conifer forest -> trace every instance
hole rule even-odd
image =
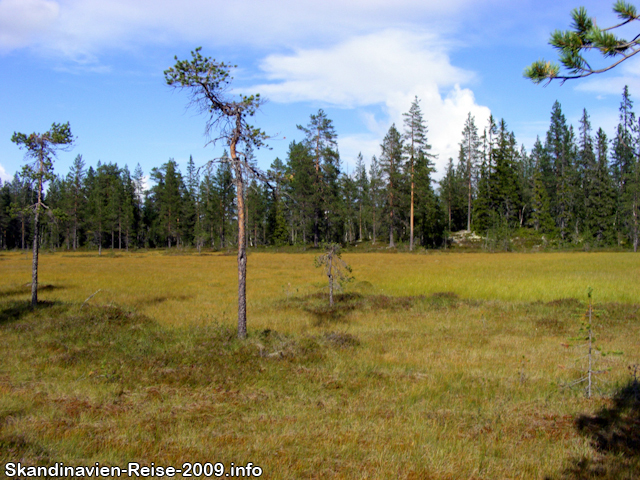
[[[640,176],[640,126],[628,87],[623,88],[618,124],[610,139],[601,128],[592,125],[585,109],[578,125],[569,125],[558,102],[552,106],[548,131],[541,133],[530,152],[520,145],[504,119],[490,118],[487,125],[478,125],[470,113],[461,129],[458,159],[449,158],[445,171],[436,175],[429,140],[429,114],[422,111],[417,96],[405,116],[403,125],[391,125],[376,156],[366,159],[359,155],[354,169],[347,171],[339,153],[339,134],[323,110],[311,115],[306,125],[297,125],[305,139],[291,142],[285,159],[274,158],[265,176],[246,178],[245,211],[248,246],[317,246],[325,241],[352,244],[365,241],[380,245],[446,249],[451,233],[466,230],[482,237],[484,246],[509,249],[509,239],[523,235],[537,238],[545,248],[617,248],[637,251],[639,242]],[[191,158],[184,172],[171,157],[147,173],[126,163],[93,163],[78,153],[68,173],[56,171],[47,185],[44,203],[49,207],[40,222],[42,247],[54,249],[125,249],[186,246],[202,249],[225,249],[237,243],[237,206],[232,167],[225,157],[198,164]],[[16,172],[12,181],[0,185],[0,249],[27,249],[33,238],[33,207],[38,190],[26,172]]]

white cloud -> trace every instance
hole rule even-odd
[[[8,174],[3,166],[0,163],[0,180],[2,180],[2,182],[8,182],[12,181],[13,177],[13,176]]]
[[[58,52],[80,61],[92,61],[101,50],[114,48],[127,49],[142,45],[163,43],[172,46],[179,42],[193,42],[223,46],[249,46],[261,48],[341,41],[349,36],[389,27],[402,28],[423,28],[441,32],[459,21],[461,11],[488,10],[492,5],[505,0],[488,0],[480,6],[474,0],[399,0],[392,2],[385,0],[326,0],[322,2],[307,0],[280,0],[268,2],[260,0],[238,0],[231,2],[203,0],[87,0],[0,0],[1,36],[0,45],[9,49],[32,45],[49,52]]]
[[[59,17],[59,5],[55,1],[49,0],[0,0],[0,50],[10,50],[28,45],[45,34]]]
[[[338,139],[340,157],[343,164],[343,169],[346,173],[347,169],[351,175],[354,171],[358,154],[362,153],[366,165],[368,166],[373,155],[380,156],[380,151],[381,137],[371,133],[365,133],[361,134],[356,134],[341,136]]]
[[[427,95],[438,96],[438,86],[451,86],[457,83],[470,80],[473,75],[450,64],[448,56],[435,35],[411,33],[397,30],[388,30],[355,37],[329,48],[299,49],[292,55],[269,55],[260,66],[271,83],[254,86],[271,100],[276,102],[321,101],[344,107],[355,107],[383,102],[390,98],[401,96],[418,85],[433,87]]]
[[[392,30],[355,37],[326,49],[299,49],[290,55],[269,55],[260,66],[271,82],[251,87],[251,91],[259,91],[271,101],[286,103],[304,101],[324,103],[345,108],[354,108],[372,105],[382,105],[388,117],[382,121],[369,113],[363,113],[363,124],[371,134],[344,137],[339,140],[342,157],[354,157],[360,150],[367,154],[377,142],[376,155],[383,137],[392,122],[399,130],[403,129],[403,113],[407,112],[416,95],[420,99],[422,112],[429,128],[428,138],[433,148],[432,152],[439,155],[436,166],[441,173],[449,157],[456,159],[464,121],[470,111],[479,127],[485,124],[490,112],[488,108],[476,104],[473,92],[459,85],[474,79],[473,73],[452,65],[444,45],[435,36]],[[362,141],[363,147],[356,147],[356,141]]]

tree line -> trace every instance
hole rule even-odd
[[[638,213],[640,198],[640,127],[627,86],[620,107],[620,121],[611,141],[600,127],[594,134],[587,111],[583,112],[577,131],[567,121],[558,102],[552,106],[550,126],[542,140],[539,136],[530,153],[520,146],[504,120],[490,119],[480,132],[473,116],[468,115],[461,136],[457,161],[450,158],[440,181],[434,182],[434,160],[428,140],[428,127],[416,97],[401,126],[391,125],[378,152],[368,163],[360,153],[353,172],[344,171],[338,149],[338,137],[332,122],[322,109],[310,116],[307,125],[297,125],[305,139],[291,142],[285,159],[274,158],[264,178],[246,176],[243,214],[248,246],[289,245],[317,246],[321,243],[354,243],[365,241],[380,245],[437,248],[446,247],[450,233],[462,230],[474,231],[486,238],[505,239],[527,232],[556,245],[623,246],[637,251],[639,239]],[[51,177],[44,200],[50,209],[39,222],[39,244],[54,249],[119,249],[187,246],[222,249],[237,245],[239,211],[232,164],[226,151],[222,158],[198,167],[191,157],[183,174],[173,158],[148,172],[153,187],[145,188],[145,175],[139,165],[131,172],[127,166],[108,163],[88,167],[79,154],[67,174]],[[34,237],[33,207],[38,190],[29,176],[18,171],[11,182],[0,184],[0,249],[26,249]],[[246,161],[256,163],[248,151]]]

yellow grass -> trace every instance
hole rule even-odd
[[[634,303],[640,301],[640,256],[632,253],[580,253],[498,254],[470,253],[466,254],[344,254],[345,260],[352,265],[357,282],[368,282],[376,293],[398,296],[429,295],[438,292],[455,292],[460,298],[527,302],[570,298],[585,299],[588,286],[594,288],[594,301]],[[125,305],[168,325],[184,325],[215,320],[234,323],[237,310],[237,269],[235,256],[218,254],[192,255],[167,255],[162,252],[121,253],[114,255],[59,253],[41,255],[39,283],[56,287],[39,294],[42,299],[81,302],[100,289],[93,302]],[[251,253],[248,262],[248,307],[250,328],[280,328],[284,325],[274,325],[270,306],[275,298],[315,292],[324,287],[326,280],[313,265],[313,254],[291,254]],[[10,253],[0,256],[0,289],[16,288],[31,281],[31,257],[27,254]]]
[[[19,305],[29,299],[30,256],[13,252],[0,255],[0,339],[6,351],[0,359],[0,463],[23,458],[26,463],[119,464],[130,461],[178,466],[185,461],[254,463],[263,467],[263,478],[410,479],[504,479],[583,478],[594,463],[612,478],[623,478],[615,469],[629,459],[628,471],[637,472],[637,456],[595,451],[590,437],[576,429],[576,419],[612,405],[609,396],[628,379],[627,366],[640,362],[639,323],[640,255],[621,253],[481,254],[344,254],[356,277],[333,311],[326,308],[325,279],[313,265],[313,254],[251,253],[248,266],[248,341],[235,341],[237,271],[235,255],[169,255],[159,252],[106,255],[58,253],[42,255],[40,277],[43,307],[33,312]],[[596,399],[586,400],[579,389],[560,386],[579,377],[581,349],[565,347],[579,330],[589,285],[600,313],[596,329],[602,349],[625,352],[599,360],[608,373],[599,377]],[[82,311],[79,304],[100,288]]]

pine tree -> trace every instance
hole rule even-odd
[[[43,201],[43,188],[45,183],[53,178],[53,160],[57,150],[70,147],[74,140],[70,130],[69,123],[63,124],[53,123],[51,129],[43,134],[33,133],[28,135],[15,132],[10,140],[21,148],[26,149],[26,157],[32,161],[23,167],[23,176],[35,183],[37,199],[34,205],[34,230],[32,272],[32,296],[31,303],[32,307],[37,306],[39,235],[39,221],[41,210],[47,208]]]
[[[371,210],[372,244],[376,243],[378,228],[381,224],[381,215],[386,195],[385,192],[383,174],[381,167],[375,155],[374,154],[371,161],[369,173],[369,190],[370,194],[369,199]]]
[[[154,193],[158,215],[159,226],[168,248],[171,248],[174,239],[176,244],[180,245],[180,224],[182,216],[182,211],[184,203],[183,199],[185,190],[182,176],[174,159],[168,159],[170,160],[159,168],[154,168],[151,173],[151,177],[157,184],[151,189]]]
[[[461,163],[465,168],[465,175],[467,195],[467,224],[466,229],[470,231],[471,227],[472,201],[474,197],[476,185],[474,185],[474,181],[477,175],[478,163],[481,156],[480,148],[481,144],[474,118],[469,112],[462,134],[463,138],[460,145],[461,151]]]
[[[198,196],[199,174],[192,156],[190,155],[187,165],[187,172],[185,180],[185,188],[182,211],[183,211],[183,219],[181,223],[181,234],[184,242],[191,244],[195,241],[198,247],[198,242],[196,234],[200,229],[198,225],[199,219],[199,200]]]
[[[236,215],[237,202],[233,200],[237,196],[230,161],[224,160],[229,158],[226,150],[223,154],[223,159],[218,166],[213,180],[218,204],[216,208],[217,214],[218,237],[220,242],[220,248],[223,249],[230,243],[230,237],[234,235],[233,221]]]
[[[370,205],[369,196],[370,185],[366,170],[362,153],[359,153],[356,161],[355,180],[356,195],[355,199],[358,212],[358,241],[360,242],[364,241],[363,226],[364,223],[364,232],[367,232],[367,221],[369,206]]]
[[[409,236],[410,246],[409,248],[412,252],[414,245],[414,215],[415,171],[415,163],[420,156],[428,163],[429,156],[427,152],[432,148],[427,142],[427,130],[419,104],[418,96],[416,96],[410,107],[409,112],[403,114],[405,131],[403,136],[404,144],[404,149],[407,159],[406,165],[410,182],[410,212],[409,216],[410,224],[410,231]]]
[[[134,228],[136,236],[136,246],[141,248],[145,243],[145,234],[143,218],[143,209],[145,196],[144,181],[144,173],[139,163],[138,163],[134,171],[132,180],[134,189]]]
[[[356,181],[351,175],[344,173],[339,177],[340,195],[340,200],[338,213],[342,221],[340,230],[341,232],[342,241],[346,243],[354,243],[357,238],[358,214],[358,204],[357,200],[358,196]]]
[[[135,207],[136,199],[135,184],[130,171],[126,164],[121,173],[122,189],[122,194],[123,196],[121,206],[122,210],[121,221],[121,229],[124,230],[125,240],[125,247],[128,252],[132,236],[132,231],[135,227]]]
[[[205,239],[209,244],[211,248],[215,247],[217,224],[220,220],[221,213],[220,210],[220,201],[215,182],[216,171],[213,162],[208,162],[205,168],[204,176],[200,185],[200,196],[202,203],[202,229]]]
[[[292,215],[296,220],[296,232],[299,230],[303,246],[307,244],[308,235],[314,236],[316,208],[317,183],[318,179],[313,157],[307,143],[303,142],[299,143],[293,141],[289,146],[287,158],[287,191],[291,201]],[[295,232],[294,236],[299,235]]]
[[[455,168],[452,158],[449,158],[445,172],[445,174],[439,183],[439,190],[441,201],[446,212],[446,216],[447,220],[446,225],[446,231],[447,235],[452,232],[453,224],[453,218],[457,193],[457,182]]]
[[[274,181],[275,186],[268,209],[267,228],[267,238],[270,243],[276,246],[282,246],[288,243],[288,236],[287,225],[284,210],[284,203],[282,199],[282,191],[285,180],[285,164],[277,157],[272,163],[270,168],[267,172],[269,179]]]
[[[249,153],[252,148],[260,148],[266,139],[265,133],[248,123],[248,118],[253,116],[262,103],[259,95],[241,95],[239,100],[232,100],[227,92],[231,79],[230,72],[233,67],[222,62],[217,62],[213,59],[202,56],[198,47],[192,54],[192,61],[179,61],[176,56],[176,64],[164,72],[167,84],[175,88],[188,89],[191,96],[191,104],[209,116],[206,129],[208,134],[214,128],[219,130],[220,138],[224,138],[228,143],[230,154],[230,163],[233,169],[236,194],[238,239],[238,337],[242,339],[246,337],[246,269],[247,262],[246,247],[246,232],[244,199],[245,176],[249,171],[256,172],[255,168],[249,161]]]
[[[268,192],[266,186],[262,187],[254,178],[247,189],[247,203],[249,207],[248,220],[248,229],[250,241],[250,245],[255,246],[266,243],[266,227],[268,207],[268,201],[272,195],[272,192]]]
[[[386,135],[381,146],[380,166],[383,173],[386,186],[387,201],[386,204],[388,215],[389,239],[389,248],[395,247],[394,234],[396,227],[400,201],[403,192],[404,180],[403,175],[404,171],[403,164],[403,142],[399,132],[393,123]]]
[[[81,224],[80,221],[86,203],[86,199],[84,189],[84,180],[86,173],[84,168],[85,164],[82,155],[78,155],[75,159],[73,164],[67,176],[67,181],[70,186],[70,209],[69,214],[71,219],[72,229],[71,235],[72,241],[72,247],[74,251],[78,249],[79,245],[79,232]]]
[[[327,217],[326,212],[334,212],[338,198],[337,194],[338,190],[337,182],[339,173],[339,156],[337,146],[337,135],[332,122],[321,108],[316,115],[311,114],[309,124],[305,127],[298,124],[297,128],[305,133],[304,143],[313,159],[315,172],[313,179],[313,190],[310,200],[314,213],[313,224],[313,231],[314,247],[318,247],[321,234],[324,228],[326,237],[332,237],[331,224],[336,222],[334,218]]]

